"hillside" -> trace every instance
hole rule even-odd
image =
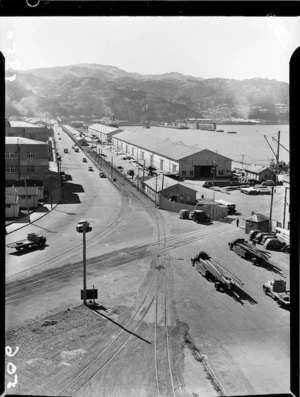
[[[261,79],[238,80],[215,78],[211,79],[189,76],[174,72],[157,75],[143,75],[136,73],[129,73],[113,66],[83,64],[24,71],[18,72],[15,81],[6,83],[6,110],[7,116],[17,115],[24,116],[64,117],[95,116],[100,118],[106,116],[114,115],[116,119],[125,120],[141,120],[170,121],[190,117],[198,117],[213,118],[217,121],[232,118],[254,118],[273,122],[288,121],[289,85],[275,80]]]

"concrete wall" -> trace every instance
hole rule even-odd
[[[196,210],[201,210],[205,211],[209,216],[210,214],[211,219],[216,220],[221,219],[227,216],[228,215],[228,211],[226,207],[211,204],[203,205],[199,206],[199,205],[196,206],[178,202],[173,202],[161,196],[160,195],[158,200],[159,204],[159,208],[165,210],[178,213],[181,209]]]

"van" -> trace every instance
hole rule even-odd
[[[210,216],[205,213],[205,211],[201,210],[195,210],[193,216],[193,220],[197,223],[210,223],[211,221],[211,220]]]
[[[179,211],[179,218],[182,219],[189,219],[189,217],[190,211],[186,209],[183,209]]]

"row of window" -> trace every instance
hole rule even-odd
[[[13,166],[7,166],[9,167],[5,167],[5,172],[8,173],[18,173],[19,169],[19,167]],[[34,173],[35,171],[35,167],[33,166],[27,166],[26,169],[26,173]]]
[[[5,158],[8,159],[17,159],[18,157],[18,152],[5,152]],[[35,154],[30,152],[27,152],[26,154],[26,158],[35,158]]]

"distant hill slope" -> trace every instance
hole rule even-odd
[[[55,117],[59,116],[66,117],[83,115],[88,117],[94,115],[99,118],[112,115],[121,120],[141,120],[170,121],[190,117],[199,117],[212,118],[218,121],[231,117],[248,118],[259,118],[263,120],[280,121],[288,121],[289,85],[275,80],[261,79],[236,80],[216,78],[212,79],[204,79],[173,72],[160,75],[143,75],[136,73],[129,73],[113,66],[80,64],[60,67],[36,69],[18,72],[15,81],[6,83],[6,111],[7,117],[13,115]]]

